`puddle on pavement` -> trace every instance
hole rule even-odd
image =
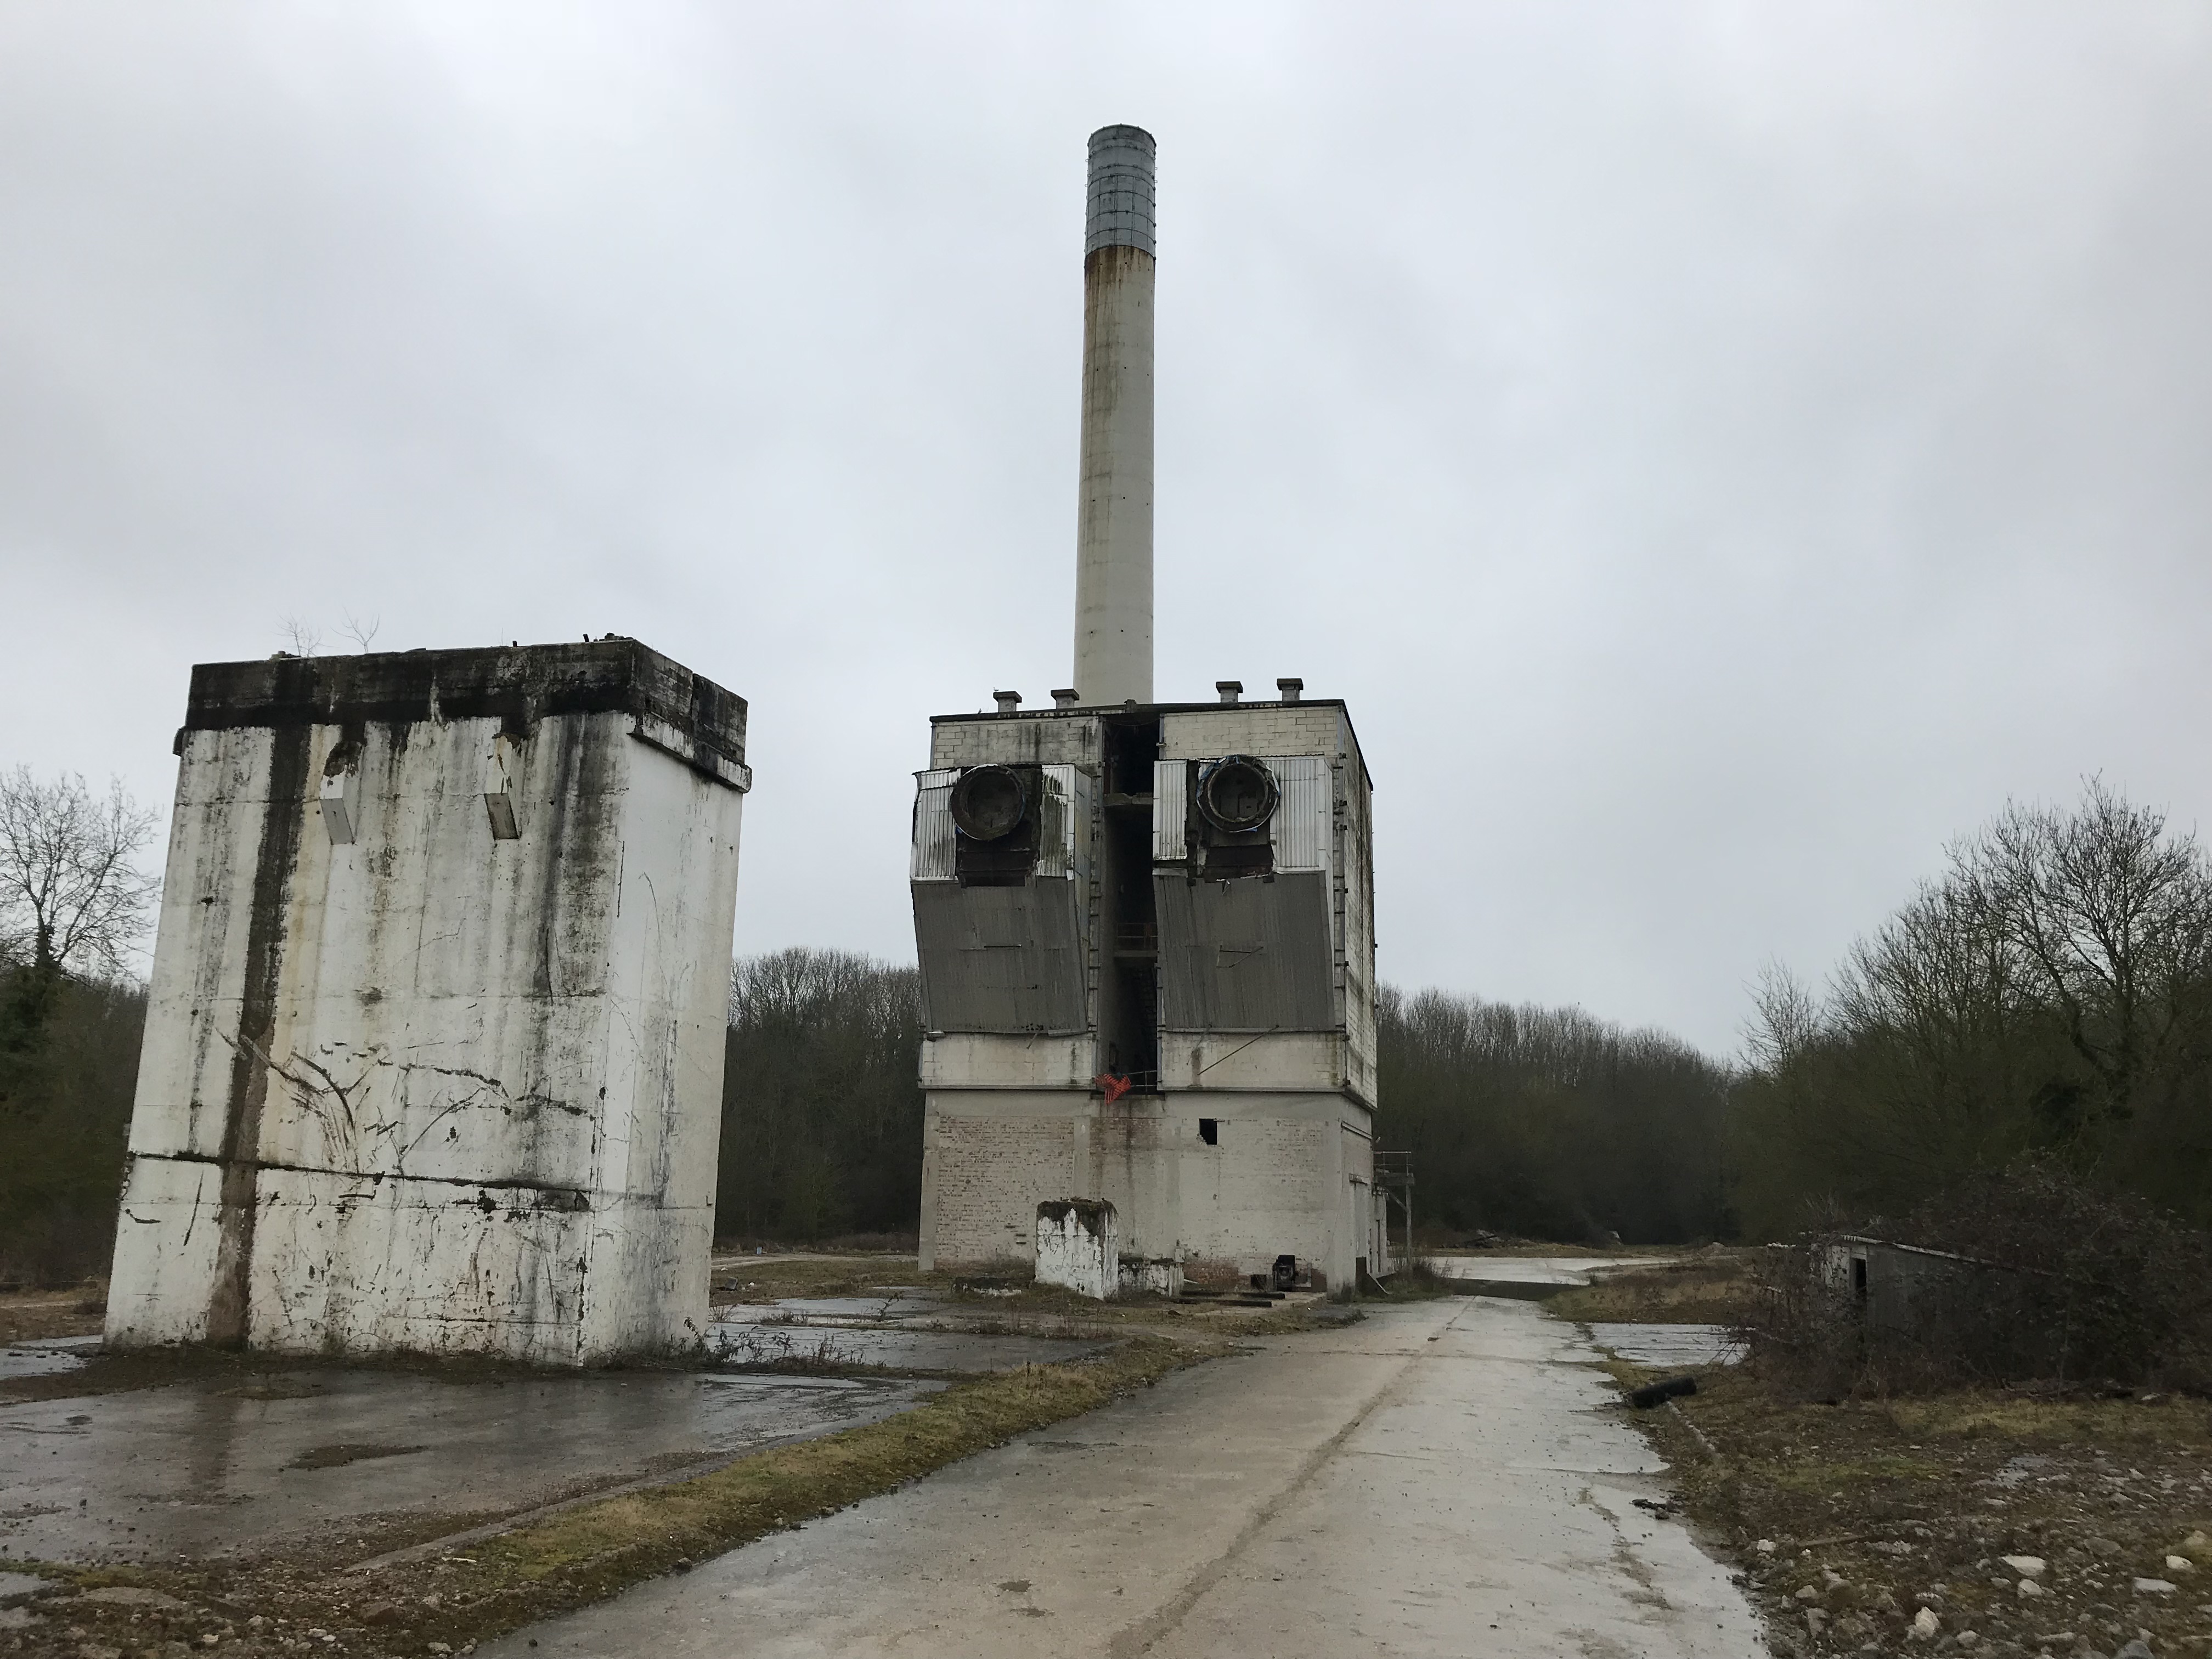
[[[30,1340],[13,1343],[0,1351],[0,1379],[61,1374],[81,1368],[103,1340],[99,1335]]]
[[[103,1396],[0,1405],[0,1556],[91,1561],[239,1552],[325,1531],[367,1516],[512,1512],[648,1472],[880,1420],[943,1386],[926,1380],[607,1372],[457,1381],[416,1374],[336,1368],[312,1372],[314,1391],[217,1385],[198,1380]]]
[[[1745,1357],[1745,1348],[1740,1336],[1729,1327],[1717,1325],[1593,1322],[1589,1327],[1595,1344],[1630,1363],[1658,1369],[1736,1364]]]

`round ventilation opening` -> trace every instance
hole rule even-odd
[[[1231,755],[1213,763],[1200,774],[1196,800],[1202,816],[1217,830],[1230,833],[1246,833],[1261,829],[1273,815],[1279,800],[1279,789],[1271,771],[1261,761],[1249,756]]]
[[[1028,793],[1020,775],[1005,765],[988,764],[968,769],[955,784],[951,797],[951,811],[958,829],[974,841],[996,841],[1011,833],[1021,823],[1028,808]]]

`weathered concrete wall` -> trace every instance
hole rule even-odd
[[[213,665],[197,670],[186,727],[111,1295],[108,1339],[119,1346],[204,1340],[284,1351],[481,1352],[565,1364],[685,1344],[703,1328],[744,764],[744,703],[629,641],[586,645]]]
[[[1331,1284],[1348,1283],[1355,1258],[1370,1253],[1371,1128],[1368,1113],[1338,1093],[1252,1094],[1171,1097],[1127,1096],[1110,1105],[1071,1091],[1030,1093],[955,1091],[927,1097],[921,1246],[925,1267],[1006,1270],[1033,1264],[1035,1206],[1071,1193],[1098,1197],[1115,1206],[1122,1252],[1149,1259],[1171,1258],[1239,1275],[1265,1271],[1285,1252],[1324,1270]],[[1202,1121],[1212,1121],[1214,1141],[1205,1139]]]
[[[1096,1300],[1109,1299],[1119,1291],[1121,1256],[1115,1211],[1110,1203],[1083,1199],[1041,1201],[1035,1212],[1034,1275],[1036,1283],[1060,1286]]]
[[[930,764],[933,769],[951,769],[981,764],[1073,764],[1097,768],[1103,754],[1103,741],[1101,723],[1093,716],[1036,709],[1012,716],[980,716],[974,720],[944,720],[933,723]]]
[[[1124,1254],[1119,1261],[1119,1294],[1152,1294],[1175,1299],[1183,1293],[1185,1279],[1181,1261],[1173,1257],[1147,1258]]]

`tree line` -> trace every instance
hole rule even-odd
[[[2087,1189],[2137,1196],[2200,1227],[2212,1225],[2212,866],[2197,838],[2094,781],[2069,807],[2014,805],[1946,850],[1944,868],[1850,951],[1820,988],[1774,968],[1759,981],[1745,1054],[1723,1061],[1661,1030],[1625,1029],[1584,1012],[1386,988],[1380,1006],[1378,1145],[1413,1154],[1417,1218],[1432,1237],[1490,1231],[1572,1243],[1784,1237],[1821,1217],[1916,1214],[1974,1178],[2033,1162]],[[154,884],[134,868],[152,824],[118,789],[101,798],[70,777],[49,782],[0,773],[0,1281],[81,1278],[106,1266],[146,1000],[124,968],[145,927]],[[730,981],[717,1206],[725,1237],[809,1242],[854,1234],[912,1235],[919,1212],[923,1100],[915,1075],[922,1027],[916,970],[848,952],[795,948],[739,960]]]
[[[2198,839],[2094,781],[2073,807],[2014,805],[1948,850],[1945,867],[1876,930],[1859,940],[1819,990],[1778,967],[1765,975],[1733,1113],[1732,1153],[1742,1225],[1755,1237],[1785,1234],[1824,1206],[1838,1214],[1900,1216],[1979,1176],[2028,1163],[2050,1167],[2083,1188],[2134,1194],[2200,1227],[2212,1225],[2212,867]]]

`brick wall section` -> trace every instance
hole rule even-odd
[[[930,1121],[931,1152],[935,1181],[934,1263],[939,1267],[1029,1263],[1034,1255],[1036,1206],[1042,1200],[1085,1195],[1076,1184],[1077,1124],[1068,1117],[957,1116],[933,1110]]]
[[[1103,731],[1097,719],[1079,714],[1042,714],[1010,718],[993,715],[934,723],[932,729],[931,767],[945,769],[984,764],[1071,764],[1097,767],[1103,756]]]
[[[1235,1261],[1240,1273],[1263,1272],[1281,1252],[1327,1265],[1346,1207],[1340,1140],[1344,1133],[1334,1119],[1231,1116],[1219,1119],[1219,1144],[1187,1152],[1183,1169],[1186,1249],[1199,1259]]]
[[[1218,709],[1170,714],[1162,717],[1162,759],[1207,759],[1224,754],[1339,756],[1344,753],[1348,732],[1340,708],[1328,703],[1223,705]]]

